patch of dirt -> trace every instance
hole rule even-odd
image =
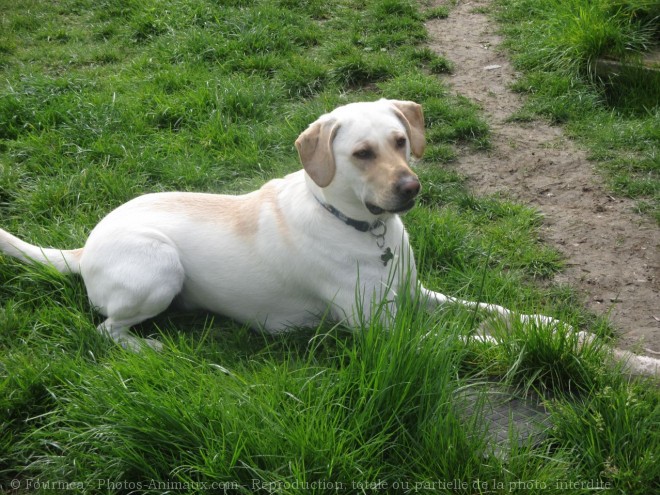
[[[517,76],[504,51],[497,48],[501,41],[496,24],[480,11],[492,3],[487,0],[461,1],[451,9],[449,18],[429,21],[430,48],[454,62],[456,71],[445,79],[456,92],[478,102],[482,107],[492,129],[492,150],[488,153],[463,150],[454,166],[458,172],[468,177],[471,188],[481,194],[501,194],[534,207],[544,215],[543,240],[557,247],[566,257],[566,269],[556,277],[555,282],[578,288],[584,294],[587,307],[597,314],[609,313],[610,320],[620,331],[619,347],[647,354],[660,354],[660,231],[653,221],[633,213],[633,201],[615,197],[609,192],[584,151],[563,135],[562,129],[539,121],[525,123],[509,122],[508,118],[523,106],[524,98],[508,89]]]

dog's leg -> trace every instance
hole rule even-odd
[[[541,325],[550,325],[554,327],[553,331],[566,331],[571,332],[575,331],[571,326],[553,318],[541,315],[525,315],[517,314],[507,309],[497,305],[467,301],[447,296],[421,287],[421,292],[430,309],[446,304],[461,304],[470,308],[478,308],[495,314],[510,322],[514,318],[518,318],[520,322]],[[608,354],[613,364],[619,363],[623,364],[623,370],[634,376],[651,376],[660,377],[660,360],[646,356],[636,355],[628,351],[608,347]],[[489,333],[487,328],[482,327],[473,338],[479,341],[496,345],[500,343],[498,339]],[[580,346],[589,345],[596,339],[596,335],[581,331],[577,331],[577,337]]]
[[[121,322],[108,318],[96,328],[104,336],[112,338],[117,343],[124,348],[138,353],[145,344],[157,351],[162,350],[163,346],[158,340],[150,339],[142,339],[131,335],[129,330],[132,325],[142,322],[144,318],[140,318],[135,321]]]
[[[479,303],[450,297],[440,293],[432,291],[422,286],[420,288],[422,296],[430,309],[447,304],[459,304],[472,309],[480,309],[499,316],[504,320],[510,322],[515,318],[524,323],[531,323],[539,325],[547,325],[551,324],[556,325],[562,322],[553,318],[538,314],[530,315],[518,314],[498,305],[486,303]]]
[[[99,332],[111,338],[124,347],[130,350],[139,350],[143,342],[129,333],[130,327],[156,315],[167,309],[173,300],[181,291],[185,275],[176,247],[166,242],[156,241],[152,238],[129,238],[128,236],[116,241],[101,242],[92,246],[85,253],[81,266],[83,276],[90,300],[107,318],[98,328]],[[154,349],[160,349],[163,345],[153,339],[145,342]]]
[[[431,309],[448,304],[459,304],[472,309],[476,308],[499,315],[505,318],[510,318],[513,313],[509,310],[499,305],[484,303],[479,303],[460,299],[452,297],[436,292],[432,291],[422,286],[420,288],[421,294],[429,309]]]

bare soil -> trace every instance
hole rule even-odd
[[[467,178],[473,191],[483,194],[499,194],[532,206],[544,215],[542,235],[545,242],[557,247],[566,257],[566,268],[554,281],[577,288],[584,296],[586,306],[596,314],[609,314],[610,320],[620,332],[619,347],[648,355],[660,355],[660,230],[653,221],[633,212],[634,201],[616,197],[607,189],[584,150],[565,136],[561,128],[539,121],[522,123],[508,121],[509,117],[523,106],[525,98],[508,89],[518,76],[503,50],[498,48],[502,40],[493,21],[481,10],[491,5],[489,0],[460,1],[451,9],[449,18],[429,21],[430,48],[454,62],[456,70],[446,79],[456,92],[475,101],[481,106],[492,129],[492,150],[486,153],[463,149],[453,167]]]

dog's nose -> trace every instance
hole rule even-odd
[[[417,177],[413,175],[406,175],[400,179],[396,184],[396,191],[400,197],[406,200],[411,200],[417,196],[421,189],[421,185]]]

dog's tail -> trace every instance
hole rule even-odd
[[[65,274],[74,273],[80,273],[80,259],[82,255],[83,249],[67,250],[63,250],[47,248],[42,248],[28,243],[21,240],[0,228],[0,251],[8,255],[19,259],[25,262],[47,264],[52,266],[61,273]]]

